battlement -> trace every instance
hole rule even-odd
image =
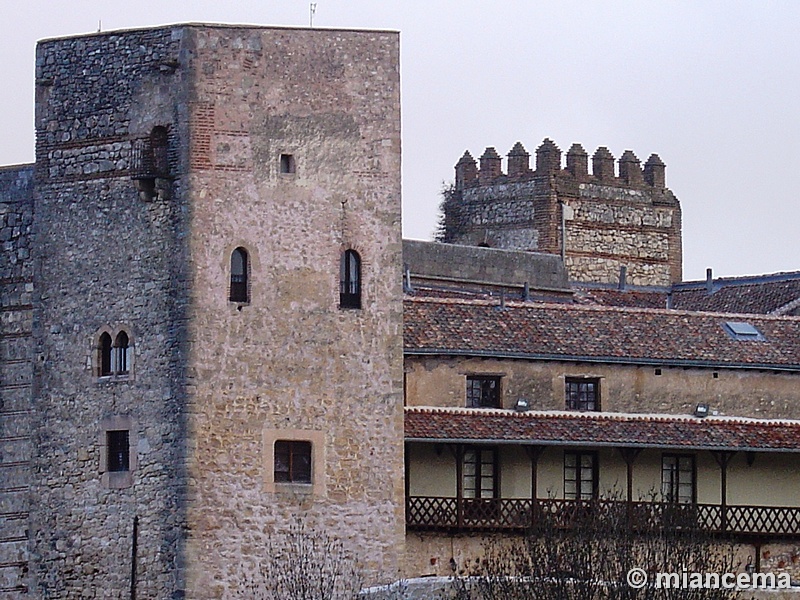
[[[467,150],[455,166],[455,184],[457,190],[484,185],[493,185],[498,183],[526,181],[545,176],[554,176],[571,179],[581,183],[593,182],[606,185],[635,188],[665,189],[666,166],[657,154],[651,154],[643,166],[637,156],[630,150],[626,150],[615,163],[615,158],[606,146],[598,147],[591,158],[591,174],[589,170],[589,155],[581,144],[574,143],[566,153],[566,164],[562,165],[562,150],[551,140],[546,137],[536,150],[534,169],[530,165],[530,155],[518,141],[507,154],[507,170],[503,173],[502,158],[494,147],[487,147],[477,162]]]
[[[505,172],[502,158],[494,147],[487,147],[477,162],[467,150],[455,166],[455,185],[443,202],[444,219],[440,240],[449,243],[556,254],[561,256],[573,281],[615,283],[622,268],[636,285],[667,285],[681,280],[681,211],[679,202],[665,184],[665,165],[657,154],[652,154],[643,165],[633,151],[625,150],[617,160],[607,147],[601,146],[591,155],[578,143],[572,144],[563,159],[562,150],[548,137],[535,149],[535,164],[531,166],[531,155],[519,141],[508,152]]]

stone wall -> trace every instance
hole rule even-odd
[[[0,168],[0,280],[0,599],[16,600],[27,596],[29,566],[28,532],[30,469],[32,455],[31,430],[32,408],[31,404],[33,347],[31,334],[32,322],[33,272],[31,228],[33,219],[33,166],[26,166]]]
[[[521,286],[527,284],[531,288],[536,288],[561,291],[568,293],[570,289],[567,273],[561,261],[556,256],[540,253],[519,252],[413,240],[403,240],[403,262],[406,269],[410,270],[412,277],[418,277],[430,282],[481,282],[489,284]]]
[[[36,413],[30,526],[35,597],[165,597],[220,598],[230,596],[264,556],[269,541],[298,519],[342,539],[373,582],[396,578],[403,565],[402,342],[400,198],[399,50],[397,33],[206,26],[178,26],[44,41],[37,50],[37,207],[35,225],[38,257],[36,310]],[[274,482],[273,444],[279,439],[304,439],[314,443],[313,486]],[[339,260],[346,248],[361,254],[362,309],[339,309]],[[100,364],[100,334],[122,332],[130,336],[130,372],[106,375]],[[239,246],[248,252],[248,302],[229,302],[231,253]],[[108,473],[106,431],[129,431],[130,472]],[[156,129],[164,133],[163,157],[156,152]]]
[[[491,147],[482,155],[479,170],[468,152],[456,165],[456,186],[445,194],[442,240],[449,243],[563,254],[570,278],[575,281],[613,283],[617,281],[621,267],[626,267],[629,284],[667,286],[682,279],[681,216],[679,202],[664,185],[664,164],[653,154],[642,169],[634,154],[628,150],[619,161],[619,176],[615,172],[614,159],[604,147],[595,152],[593,174],[588,173],[588,156],[578,144],[568,152],[566,169],[561,166],[561,151],[548,139],[537,150],[536,170],[528,168],[528,155],[519,142],[509,154],[507,174],[501,170],[499,157]]]
[[[189,316],[189,352],[191,453],[187,596],[198,599],[232,597],[245,577],[266,557],[270,537],[280,536],[296,519],[344,540],[345,548],[361,562],[369,581],[391,581],[402,567],[404,541],[401,302],[399,54],[397,33],[226,27],[192,27],[191,44],[190,162],[192,307]],[[276,440],[307,440],[313,444],[313,485],[274,482],[273,446]],[[339,309],[339,260],[346,249],[356,250],[362,258],[362,309]],[[230,253],[239,246],[250,255],[249,302],[229,302]],[[281,155],[292,157],[295,172],[282,172]]]
[[[183,28],[164,28],[43,41],[38,45],[36,60],[37,203],[35,216],[36,254],[36,426],[30,528],[33,538],[34,598],[129,598],[135,589],[138,597],[168,598],[181,593],[182,538],[185,533],[184,476],[185,424],[185,325],[187,300],[185,235],[188,209],[184,193],[186,167],[186,72],[182,65]],[[173,164],[171,176],[159,185],[170,193],[157,198],[141,192],[134,149],[157,126],[167,128]],[[132,447],[130,485],[112,486],[105,462],[107,428],[129,430]],[[101,376],[99,365],[99,333],[124,331],[130,337],[130,373],[119,377]]]

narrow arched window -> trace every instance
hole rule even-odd
[[[248,287],[248,255],[245,249],[239,247],[234,250],[231,256],[230,293],[229,298],[232,302],[249,302]]]
[[[122,330],[116,337],[113,350],[112,359],[112,371],[116,374],[129,374],[129,336]]]
[[[100,336],[99,351],[100,356],[99,365],[100,376],[108,376],[112,374],[112,341],[111,336],[105,332]]]
[[[353,250],[347,250],[342,254],[340,266],[340,308],[350,308],[361,309],[361,260],[359,254]]]

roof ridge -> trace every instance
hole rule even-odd
[[[779,271],[779,272],[754,275],[746,275],[715,278],[711,280],[715,285],[719,284],[723,286],[730,285],[744,286],[745,285],[756,285],[766,283],[775,283],[785,281],[792,281],[800,279],[800,271]],[[702,289],[708,284],[706,279],[698,280],[684,281],[673,284],[673,290],[688,289]]]

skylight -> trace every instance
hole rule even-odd
[[[750,341],[764,341],[765,339],[762,333],[753,325],[747,322],[737,322],[729,321],[724,323],[724,327],[731,337],[737,340]]]

